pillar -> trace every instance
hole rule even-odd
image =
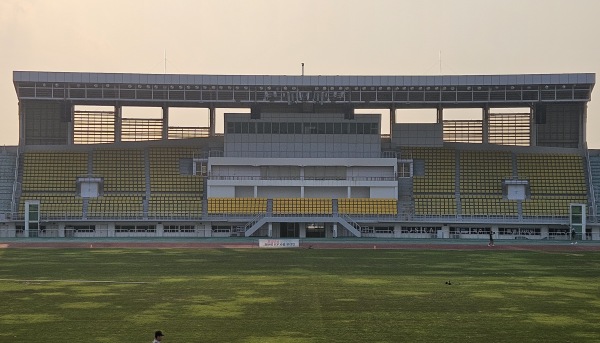
[[[169,119],[169,109],[167,106],[163,106],[162,109],[162,140],[167,140],[169,139],[168,135]]]
[[[393,127],[396,122],[396,110],[393,106],[390,110],[390,124],[389,122],[390,128],[390,138],[394,137],[393,136]]]
[[[299,224],[299,238],[306,238],[306,229],[307,223],[302,222],[300,223]]]
[[[580,128],[578,147],[581,149],[586,148],[587,144],[586,126],[587,120],[587,103],[586,103],[582,105],[582,109],[581,114],[579,117],[579,130]]]
[[[121,142],[122,134],[122,106],[118,105],[114,107],[114,114],[115,118],[114,123],[114,141],[115,143],[119,143]]]
[[[214,106],[210,106],[209,109],[209,127],[210,133],[209,131],[209,136],[212,137],[215,135],[215,131],[216,115],[216,110]]]
[[[72,103],[66,101],[65,106],[65,116],[68,117],[67,138],[67,145],[73,145],[74,143],[74,115],[73,111],[74,107]]]
[[[482,143],[484,144],[488,144],[489,142],[489,106],[488,108],[487,106],[483,108],[482,113]]]
[[[160,223],[159,222],[156,226],[156,236],[159,237],[163,237],[164,235],[164,224]]]
[[[273,226],[272,222],[269,222],[268,225],[268,232],[267,236],[270,238],[274,237],[273,236]]]
[[[62,237],[61,238],[65,237],[65,223],[59,223],[58,226],[58,237]]]
[[[530,109],[530,146],[537,146],[537,126],[536,119],[537,113],[532,109],[536,108],[533,105]]]
[[[25,119],[25,106],[20,100],[18,104],[19,125],[19,145],[25,145],[26,140]]]
[[[437,123],[439,124],[443,124],[443,108],[439,107],[437,110]]]
[[[335,221],[333,224],[333,238],[337,238],[338,237],[338,233],[337,229],[338,230],[337,224]]]
[[[107,237],[114,237],[115,235],[115,224],[113,223],[108,223],[107,228]]]

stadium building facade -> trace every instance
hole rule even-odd
[[[242,236],[283,238],[340,237],[419,238],[487,238],[490,231],[498,239],[570,239],[573,229],[579,239],[600,240],[596,194],[600,194],[600,152],[586,148],[587,107],[595,82],[595,74],[491,75],[472,76],[288,76],[230,75],[161,75],[15,71],[13,77],[19,104],[19,146],[4,148],[1,154],[0,235],[7,237],[219,237]],[[182,127],[169,124],[174,110],[181,108],[202,109],[209,125],[203,127]],[[399,120],[405,110],[429,109],[435,118],[432,122],[404,123]],[[125,107],[160,108],[160,117],[125,117]],[[445,111],[476,110],[479,118],[445,119]],[[218,109],[227,109],[221,121]]]

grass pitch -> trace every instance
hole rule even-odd
[[[315,250],[208,249],[204,250],[180,249],[5,249],[0,251],[0,342],[151,342],[154,330],[163,330],[165,343],[200,342],[551,342],[600,342],[600,252],[552,253],[516,251]]]

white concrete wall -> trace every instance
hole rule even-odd
[[[443,124],[439,123],[399,123],[397,124],[393,124],[392,129],[392,144],[396,146],[414,146],[437,147],[441,147],[443,144]]]
[[[304,187],[304,198],[347,198],[347,187]]]

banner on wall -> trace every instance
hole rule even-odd
[[[299,248],[300,246],[299,239],[259,239],[259,247],[262,248]]]

